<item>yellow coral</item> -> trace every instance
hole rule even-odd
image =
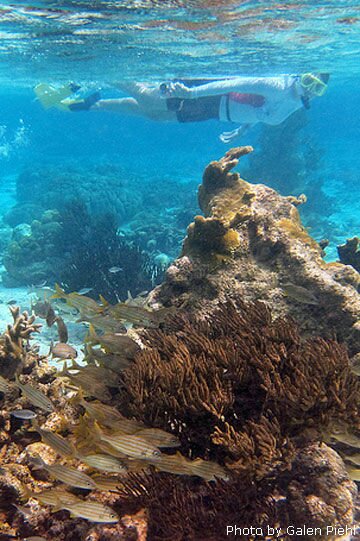
[[[240,244],[240,238],[239,233],[235,230],[231,228],[225,233],[226,234],[222,237],[223,247],[224,245],[224,249],[225,253],[232,252],[238,248]]]
[[[293,239],[298,240],[304,244],[320,252],[320,248],[316,241],[311,237],[303,226],[301,226],[300,219],[297,222],[287,218],[283,218],[275,223],[277,226],[284,231]]]

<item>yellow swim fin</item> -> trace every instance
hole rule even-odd
[[[54,107],[63,110],[68,110],[68,106],[61,102],[76,92],[81,87],[71,82],[64,85],[57,87],[49,84],[43,83],[39,83],[34,89],[35,94],[37,98],[45,109],[48,109]]]

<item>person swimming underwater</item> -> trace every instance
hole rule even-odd
[[[326,73],[307,73],[300,75],[285,75],[270,77],[231,77],[212,80],[206,79],[179,79],[168,82],[156,83],[120,83],[113,85],[131,96],[109,99],[102,98],[100,92],[92,93],[85,98],[68,95],[53,106],[72,111],[104,111],[135,116],[143,116],[157,121],[198,122],[214,119],[223,122],[240,124],[237,128],[229,132],[223,132],[220,136],[221,141],[228,143],[256,124],[261,123],[272,125],[280,124],[301,107],[308,109],[313,98],[322,96],[326,91],[330,75]]]

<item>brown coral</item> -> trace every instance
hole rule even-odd
[[[251,192],[239,181],[239,176],[230,172],[240,157],[252,151],[252,147],[241,147],[230,150],[219,162],[211,162],[205,170],[202,184],[199,188],[199,206],[205,212],[205,217],[196,216],[194,222],[189,226],[184,244],[183,252],[196,254],[207,260],[223,255],[230,255],[240,246],[240,238],[238,232],[232,227],[240,218],[240,213],[245,203],[245,207],[252,196]]]
[[[19,306],[9,307],[13,318],[13,324],[7,326],[7,330],[0,338],[0,374],[8,379],[12,378],[21,365],[23,367],[27,360],[27,355],[30,351],[30,341],[32,334],[40,332],[42,325],[34,323],[35,319],[34,315],[29,316],[27,312],[20,313]]]
[[[126,486],[124,494],[149,507],[151,539],[226,539],[225,523],[233,517],[237,524],[261,524],[263,520],[272,526],[280,521],[283,527],[297,517],[291,498],[286,504],[289,483],[296,485],[292,472],[301,469],[302,456],[307,457],[314,442],[321,440],[321,433],[336,421],[351,430],[360,426],[358,419],[360,385],[352,373],[345,348],[335,342],[317,338],[302,342],[295,323],[281,319],[273,320],[269,310],[262,303],[248,304],[239,301],[222,303],[209,320],[200,321],[193,317],[184,316],[170,319],[160,330],[148,330],[143,338],[147,348],[138,354],[133,365],[124,371],[121,409],[128,415],[137,417],[148,424],[176,431],[182,443],[181,450],[193,458],[198,456],[225,464],[229,472],[230,482],[222,482],[214,489],[207,484],[184,478],[175,480],[169,475],[134,476]],[[326,495],[320,476],[317,487],[309,484],[309,493],[321,503],[322,510],[312,521],[323,526],[326,516],[333,523],[352,524],[352,503],[344,509],[340,505],[342,490],[347,491],[347,502],[353,501],[353,484],[349,482]],[[180,509],[181,520],[175,517],[175,510],[164,502],[171,499]],[[162,505],[166,507],[166,520],[159,518]],[[328,449],[324,444],[320,453],[327,457]],[[238,502],[229,504],[236,493]],[[343,480],[347,479],[346,472],[342,470]],[[220,503],[216,490],[222,495]],[[306,510],[300,516],[305,520]],[[330,464],[329,475],[333,475]]]

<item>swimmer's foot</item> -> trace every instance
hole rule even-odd
[[[66,104],[67,108],[71,111],[84,111],[88,110],[97,102],[101,99],[100,91],[99,93],[98,91],[91,94],[85,98],[83,99],[66,100]]]

